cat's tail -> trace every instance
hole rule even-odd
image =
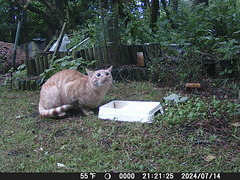
[[[72,108],[74,107],[71,105],[63,105],[56,108],[50,109],[46,109],[42,106],[39,103],[39,112],[41,117],[62,117],[66,115],[65,111]]]

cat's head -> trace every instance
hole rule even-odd
[[[89,70],[87,68],[86,71],[89,77],[89,79],[92,85],[96,88],[102,87],[104,86],[108,86],[112,84],[112,77],[111,73],[112,69],[112,65],[111,67],[105,70],[101,69],[102,70],[92,71]]]

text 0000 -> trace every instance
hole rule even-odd
[[[119,179],[135,179],[135,174],[133,173],[119,173]]]

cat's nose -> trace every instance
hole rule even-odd
[[[103,76],[103,80],[106,81],[107,77],[105,76]]]

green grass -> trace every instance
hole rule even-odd
[[[0,172],[97,172],[108,171],[119,172],[123,171],[180,172],[240,172],[239,142],[240,138],[239,125],[238,103],[233,99],[224,100],[217,97],[206,97],[192,93],[165,88],[159,88],[148,82],[126,82],[124,83],[116,83],[107,95],[103,103],[116,99],[129,100],[137,100],[160,101],[166,110],[164,115],[158,114],[154,123],[150,124],[131,123],[102,120],[97,119],[97,110],[93,116],[85,117],[82,113],[74,112],[69,112],[67,117],[62,119],[40,118],[38,111],[39,91],[31,92],[27,91],[21,92],[15,91],[11,92],[7,89],[3,87],[0,88],[0,120],[1,124],[0,133]],[[165,104],[162,98],[172,93],[179,93],[183,96],[188,96],[189,100],[184,104],[177,105],[172,103]],[[57,163],[65,164],[65,167],[59,167]]]

